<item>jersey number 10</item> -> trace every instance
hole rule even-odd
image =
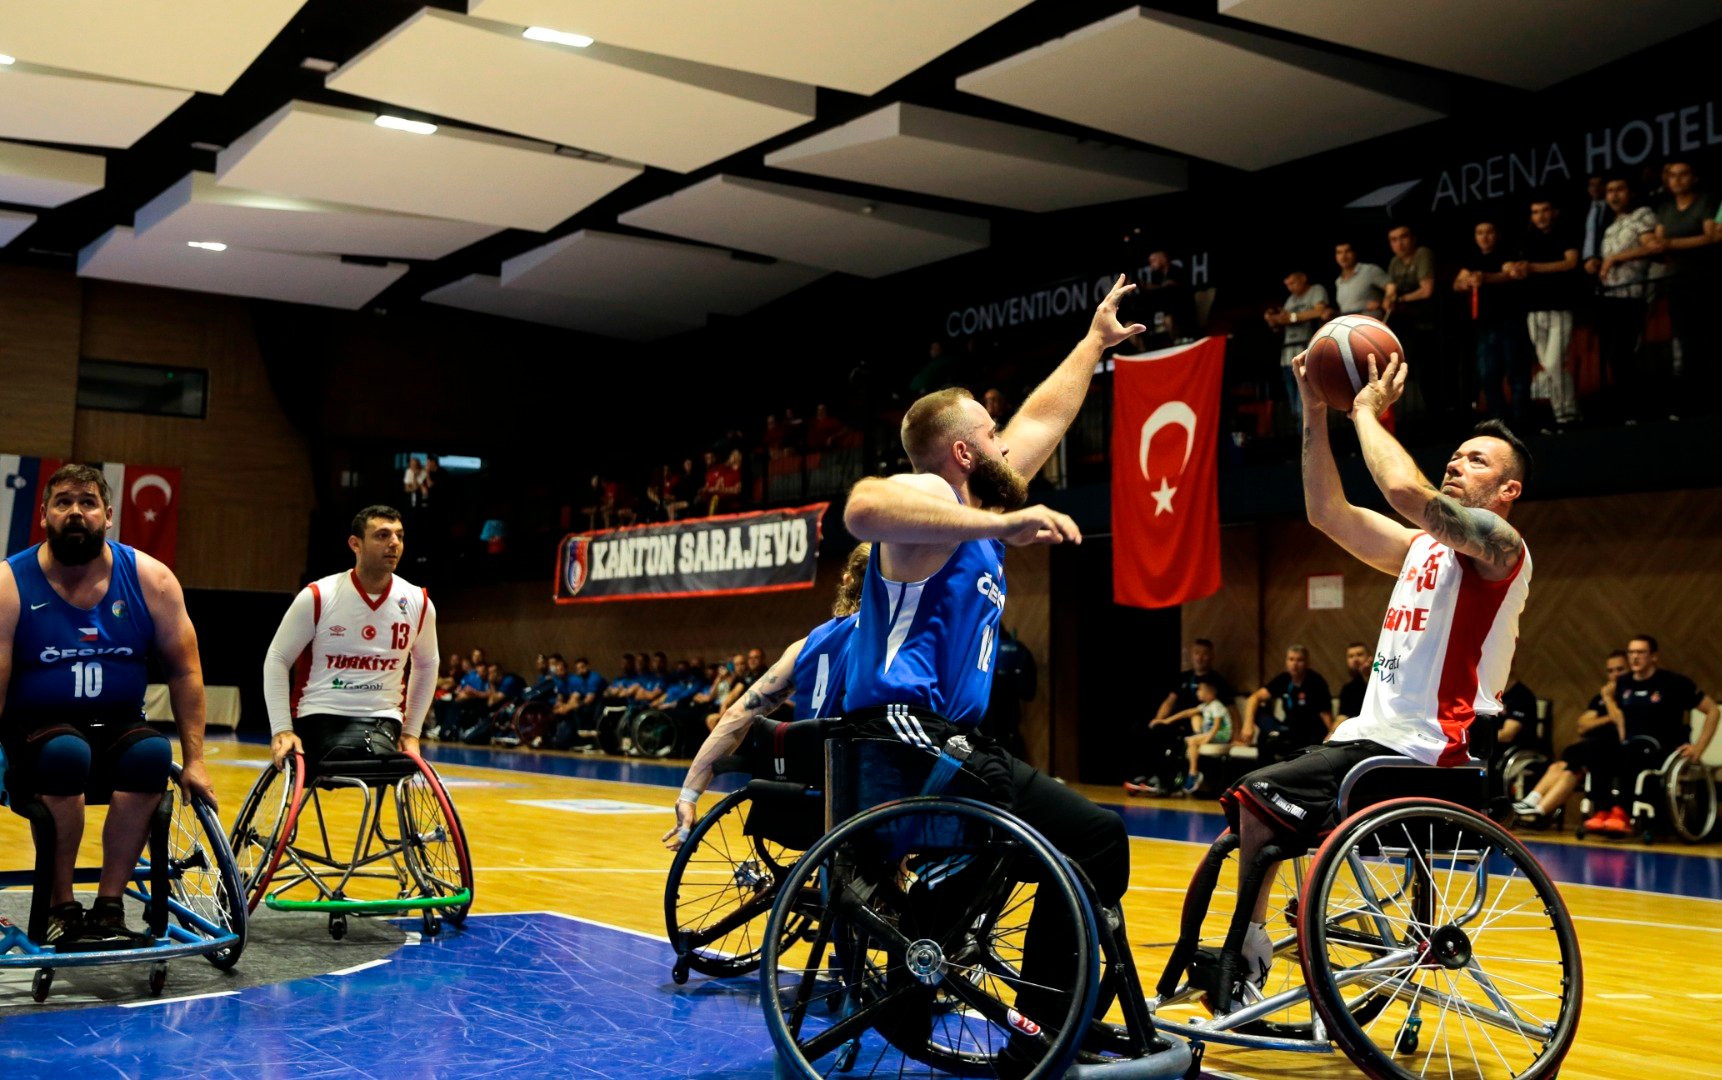
[[[74,678],[74,698],[94,698],[101,694],[103,683],[103,671],[101,663],[90,661],[71,664],[71,673]]]

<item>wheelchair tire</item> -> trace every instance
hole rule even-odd
[[[1424,1075],[1431,1061],[1470,1060],[1479,1074],[1534,1080],[1555,1076],[1575,1036],[1583,992],[1582,964],[1572,922],[1554,885],[1533,856],[1501,825],[1453,803],[1406,797],[1370,806],[1339,825],[1319,849],[1306,878],[1300,909],[1300,953],[1312,1001],[1336,1044],[1364,1074],[1376,1080],[1403,1080]],[[1431,1037],[1418,1056],[1394,1060],[1400,1033],[1409,1027]],[[1383,997],[1390,1002],[1377,1021],[1358,1023],[1353,1011],[1360,998]],[[1437,1022],[1421,1019],[1420,1009],[1440,1016]]]
[[[675,751],[678,739],[678,728],[672,716],[660,710],[652,709],[637,714],[631,722],[632,744],[634,752],[641,756],[649,758],[667,758]]]
[[[293,835],[299,807],[303,799],[305,767],[302,754],[296,753],[289,756],[282,770],[268,764],[259,774],[242,805],[228,838],[228,844],[235,860],[248,911],[252,913],[263,898]]]
[[[419,887],[419,895],[430,897],[452,896],[465,889],[468,898],[461,904],[437,909],[443,920],[457,927],[462,926],[475,898],[474,878],[467,837],[447,791],[435,769],[420,757],[411,754],[419,771],[397,782],[395,788],[404,859],[411,880]]]
[[[767,923],[781,883],[801,853],[763,837],[747,835],[746,821],[753,804],[746,787],[725,796],[700,818],[674,857],[665,885],[664,908],[668,939],[677,953],[677,971],[690,969],[708,977],[723,978],[750,974],[758,968]],[[810,899],[802,918],[789,919],[784,930],[791,940],[814,927],[818,905]],[[823,806],[815,803],[809,810],[822,814]]]
[[[1512,804],[1522,799],[1534,790],[1551,764],[1549,758],[1535,749],[1515,749],[1509,751],[1501,763],[1500,778],[1504,808],[1495,818],[1500,824],[1511,825],[1517,816],[1511,809]]]
[[[1039,834],[1006,813],[972,800],[917,797],[890,802],[857,815],[826,835],[789,871],[773,908],[759,970],[767,1027],[778,1052],[779,1075],[820,1077],[860,1056],[879,1074],[997,1076],[1000,1055],[1013,1046],[1013,1075],[1041,1078],[1064,1075],[1093,1019],[1099,991],[1100,961],[1096,914],[1073,870]],[[1027,983],[1020,977],[1020,951],[1029,905],[1051,904],[1048,917],[1069,919],[1078,948],[1053,1015],[1023,1016],[1013,1004]],[[824,896],[817,939],[809,946],[784,947],[801,896],[811,889]],[[909,854],[891,860],[878,846],[886,834],[937,837],[944,830],[961,841],[915,840]]]
[[[601,711],[595,722],[597,744],[604,753],[613,756],[622,756],[625,752],[624,739],[630,732],[630,711],[612,707]]]
[[[1715,828],[1718,816],[1717,787],[1713,770],[1702,763],[1696,763],[1677,756],[1668,770],[1665,785],[1671,824],[1679,837],[1688,842],[1697,843],[1706,840]]]
[[[230,970],[238,961],[247,940],[249,903],[237,864],[214,807],[201,797],[187,792],[187,797],[175,800],[169,824],[168,850],[172,876],[169,894],[175,918],[183,928],[194,933],[208,933],[202,922],[238,937],[236,944],[205,955],[218,970]],[[171,776],[177,782],[180,775],[179,764],[173,763]]]

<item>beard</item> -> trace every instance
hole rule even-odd
[[[990,509],[1016,510],[1025,505],[1027,500],[1027,481],[1001,458],[988,458],[980,461],[968,479],[969,490],[980,506]]]
[[[86,565],[99,557],[105,546],[105,525],[94,531],[89,530],[81,520],[73,520],[58,530],[49,528],[47,532],[47,543],[54,559],[62,565],[73,566]]]

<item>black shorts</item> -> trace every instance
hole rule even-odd
[[[86,794],[97,801],[105,801],[114,789],[113,765],[128,748],[144,739],[167,739],[166,735],[150,726],[141,714],[127,711],[106,716],[31,714],[8,719],[0,733],[0,746],[4,747],[7,765],[6,788],[15,800],[34,794],[29,779],[41,748],[58,735],[72,733],[90,745],[91,762]]]
[[[322,771],[321,766],[342,761],[370,760],[397,752],[402,722],[390,717],[353,717],[328,714],[313,714],[295,718],[293,731],[300,737],[307,766],[314,776]]]
[[[1560,760],[1574,771],[1586,771],[1605,764],[1605,757],[1618,754],[1621,743],[1613,723],[1594,728],[1584,734],[1561,753]]]
[[[1398,752],[1371,741],[1327,743],[1307,748],[1283,761],[1249,772],[1222,795],[1220,800],[1233,832],[1239,831],[1239,810],[1246,808],[1284,836],[1294,837],[1312,845],[1338,825],[1338,792],[1343,778],[1355,765],[1368,758],[1386,755],[1398,756]]]

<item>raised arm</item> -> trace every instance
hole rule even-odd
[[[1303,437],[1302,472],[1308,521],[1360,561],[1387,574],[1397,575],[1416,533],[1380,513],[1348,503],[1329,441],[1327,407],[1316,398],[1306,376],[1305,354],[1298,355],[1291,364],[1301,392]]]
[[[181,786],[188,792],[196,792],[215,806],[215,793],[203,759],[205,724],[205,697],[197,635],[185,608],[183,591],[176,577],[164,564],[140,551],[137,556],[139,579],[155,629],[155,648],[164,668],[181,748]]]
[[[1001,436],[1011,451],[1009,462],[1024,478],[1033,478],[1043,467],[1076,418],[1104,350],[1146,330],[1143,324],[1122,325],[1117,314],[1121,299],[1137,287],[1122,274],[1097,309],[1087,334],[1058,366],[1027,398]]]
[[[844,514],[845,527],[857,539],[880,544],[881,568],[892,581],[918,581],[938,571],[957,544],[970,540],[996,538],[1014,546],[1082,541],[1080,531],[1070,518],[1039,504],[1003,515],[958,503],[947,482],[936,475],[922,473],[863,479],[852,489]]]

